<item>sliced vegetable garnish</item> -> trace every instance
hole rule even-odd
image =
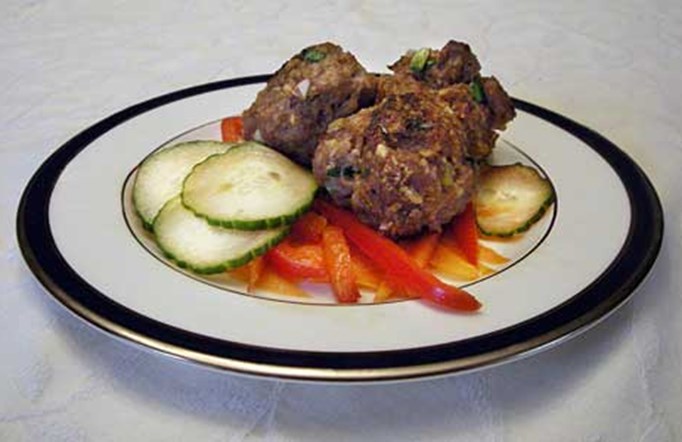
[[[230,228],[249,230],[274,227],[289,224],[305,212],[311,204],[317,188],[313,175],[280,153],[263,145],[253,142],[246,142],[235,146],[224,154],[212,156],[195,166],[184,182],[182,192],[182,203],[196,214],[206,219],[212,224]]]
[[[416,239],[405,241],[401,246],[406,250],[408,254],[420,268],[427,268],[437,248],[441,238],[441,235],[437,233],[427,233]],[[387,279],[383,279],[376,291],[374,301],[379,302],[385,301],[391,298],[409,296]]]
[[[510,261],[510,259],[500,254],[491,248],[483,245],[479,243],[478,250],[479,248],[479,253],[478,257],[480,262],[493,265],[504,265]]]
[[[323,232],[328,223],[326,219],[315,212],[310,211],[305,213],[302,217],[296,220],[291,227],[291,237],[293,241],[301,243],[321,243]]]
[[[181,192],[183,180],[191,170],[193,166],[211,155],[224,152],[233,145],[214,141],[193,141],[178,144],[159,151],[147,158],[139,167],[135,180],[132,196],[134,206],[147,229],[151,229],[154,220],[158,213],[166,202]]]
[[[324,229],[322,240],[324,259],[326,268],[334,294],[339,302],[344,303],[352,303],[357,302],[360,296],[352,266],[350,250],[345,238],[343,231],[338,227],[334,226],[328,226]]]
[[[224,118],[221,122],[221,134],[223,142],[236,142],[243,141],[243,124],[241,116],[234,116],[232,117]]]
[[[449,228],[449,232],[454,242],[461,251],[466,259],[474,266],[478,265],[479,244],[478,237],[478,228],[476,222],[476,217],[473,204],[469,202],[463,212],[456,216]]]
[[[322,245],[320,244],[294,244],[288,239],[286,239],[268,252],[266,256],[267,261],[280,273],[292,279],[307,279],[317,281],[329,281],[326,269]]]
[[[372,290],[376,290],[382,282],[383,276],[382,272],[361,252],[351,244],[350,244],[352,266],[357,285],[360,287]]]
[[[263,256],[258,256],[248,263],[246,266],[248,269],[248,279],[247,290],[250,294],[254,292],[261,277],[264,271],[265,265],[265,261]]]
[[[345,235],[351,242],[371,259],[381,270],[407,293],[412,296],[417,296],[424,300],[446,308],[464,311],[476,311],[482,306],[472,295],[458,288],[446,284],[427,271],[419,267],[401,247],[376,232],[362,223],[351,213],[333,206],[325,201],[317,200],[315,208],[332,223],[342,228]]]
[[[535,169],[521,164],[500,166],[492,166],[484,170],[480,176],[474,198],[478,228],[485,234],[491,236],[508,237],[526,231],[536,222],[540,219],[553,202],[555,197],[553,189],[549,181],[541,176]]]
[[[456,247],[442,243],[437,248],[431,260],[430,265],[437,273],[446,277],[461,281],[472,281],[481,276],[478,268],[470,263],[465,257],[463,253]]]
[[[181,267],[188,268],[198,273],[210,274],[232,269],[246,264],[254,258],[263,254],[286,236],[288,229],[284,227],[254,231],[245,231],[226,229],[208,224],[204,219],[197,217],[190,211],[184,207],[179,196],[166,203],[156,218],[153,226],[157,243],[166,255]]]
[[[247,284],[247,291],[252,294],[257,294],[258,291],[265,291],[284,296],[302,298],[311,296],[295,282],[281,275],[264,260],[257,259],[246,265],[229,271],[229,275],[237,280]],[[250,280],[250,271],[252,263],[261,262],[257,265],[261,268],[258,279],[252,287]]]
[[[257,285],[257,289],[265,290],[276,294],[294,297],[305,298],[310,297],[309,293],[304,290],[294,282],[280,275],[270,266],[266,265],[260,278]]]

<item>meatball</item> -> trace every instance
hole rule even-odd
[[[390,237],[400,237],[416,234],[424,230],[438,231],[465,207],[472,194],[474,179],[473,167],[465,160],[465,129],[446,103],[433,92],[422,94],[410,92],[386,97],[377,105],[333,122],[320,140],[313,162],[313,171],[319,183],[326,188],[334,201],[339,205],[351,208],[363,222]]]
[[[485,104],[477,102],[471,92],[471,87],[467,84],[456,84],[440,89],[438,92],[439,96],[446,101],[457,117],[462,123],[465,128],[467,139],[467,151],[469,156],[475,160],[479,160],[488,156],[494,147],[497,136],[496,128],[492,124],[492,118],[490,110]]]
[[[262,142],[280,151],[299,163],[309,167],[320,135],[325,131],[329,123],[337,118],[347,116],[373,103],[375,90],[374,77],[366,72],[353,55],[333,43],[323,43],[306,48],[285,63],[268,82],[265,88],[259,92],[255,101],[243,114],[244,138]]]
[[[421,94],[435,94],[449,105],[455,116],[460,122],[464,129],[466,138],[465,151],[467,156],[476,160],[484,158],[492,151],[497,135],[491,124],[491,114],[486,106],[476,101],[468,84],[456,84],[438,89],[432,89],[423,82],[417,80],[410,76],[396,74],[381,76],[377,81],[377,99],[382,99],[387,96],[410,92]]]
[[[467,150],[470,157],[476,159],[485,158],[492,151],[497,135],[496,131],[505,129],[507,123],[515,117],[513,102],[495,77],[481,77],[480,72],[481,66],[467,44],[450,40],[442,49],[436,50],[425,48],[418,51],[410,51],[389,67],[394,71],[394,76],[384,76],[379,79],[379,95],[382,96],[407,90],[414,91],[417,84],[437,91],[442,98],[449,103],[454,112],[467,129],[469,140]]]

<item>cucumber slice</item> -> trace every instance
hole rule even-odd
[[[232,230],[210,225],[203,219],[196,216],[182,204],[180,196],[176,196],[165,204],[154,221],[153,228],[157,243],[163,252],[179,266],[203,274],[217,273],[244,265],[254,258],[264,253],[283,239],[288,231],[288,227],[254,231]]]
[[[536,222],[540,219],[553,202],[555,197],[554,191],[549,181],[543,177],[533,168],[518,163],[504,166],[492,166],[484,170],[480,175],[474,197],[474,202],[478,227],[485,234],[490,236],[507,237],[526,231]]]
[[[263,145],[253,142],[246,142],[235,146],[225,153],[212,156],[195,166],[184,182],[182,193],[182,203],[199,216],[207,219],[210,223],[224,227],[248,230],[268,228],[289,224],[307,210],[312,203],[317,187],[316,181],[311,173],[278,152]]]
[[[144,160],[138,169],[134,184],[132,196],[135,209],[142,220],[145,227],[151,230],[155,218],[162,207],[167,201],[181,192],[183,181],[194,165],[211,155],[224,152],[235,143],[225,143],[214,141],[193,141],[178,144],[159,151]]]

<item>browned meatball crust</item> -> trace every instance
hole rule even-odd
[[[490,126],[495,129],[502,130],[506,128],[506,124],[512,120],[516,115],[513,103],[508,95],[499,82],[495,77],[482,77],[481,82],[486,106],[489,110],[490,114]]]
[[[305,49],[285,63],[268,82],[265,88],[259,92],[255,101],[243,114],[244,134],[246,138],[262,142],[280,151],[303,165],[310,165],[320,135],[324,132],[331,121],[354,113],[361,108],[372,104],[374,97],[374,77],[366,72],[353,55],[333,43],[322,43]]]
[[[375,106],[334,122],[320,140],[313,162],[313,171],[319,183],[325,187],[337,204],[351,208],[362,221],[390,237],[399,237],[415,234],[425,230],[440,231],[441,227],[461,211],[469,200],[473,189],[474,173],[471,165],[464,160],[466,137],[463,127],[447,104],[438,98],[436,93],[423,94],[409,93],[388,96]]]

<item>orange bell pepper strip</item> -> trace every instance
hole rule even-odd
[[[308,293],[300,287],[294,282],[279,274],[272,266],[265,262],[265,265],[256,285],[258,289],[268,291],[280,295],[295,297],[311,297]]]
[[[467,261],[474,266],[478,265],[479,246],[478,243],[478,228],[476,222],[476,216],[473,204],[470,202],[460,214],[454,218],[449,228],[449,233],[457,246],[462,252]]]
[[[221,134],[223,142],[237,142],[243,140],[243,127],[242,118],[238,116],[224,118],[221,122]]]
[[[479,261],[489,264],[496,265],[502,265],[508,263],[510,259],[500,254],[494,250],[479,243]]]
[[[295,244],[288,238],[276,246],[268,251],[265,256],[269,264],[273,266],[276,271],[288,278],[313,280],[311,281],[322,282],[329,280],[326,269],[322,246],[319,244]]]
[[[481,303],[465,291],[445,283],[441,281],[428,271],[419,267],[411,257],[399,246],[362,223],[350,212],[336,207],[322,200],[317,200],[314,207],[333,224],[342,228],[346,238],[362,251],[395,283],[405,290],[407,294],[419,297],[423,300],[445,308],[462,311],[475,311],[481,308]]]
[[[351,262],[357,285],[364,288],[375,290],[379,287],[383,279],[383,275],[369,259],[365,257],[363,253],[359,251],[351,244],[348,245],[351,246]]]
[[[461,281],[472,281],[480,277],[480,273],[478,267],[471,264],[460,249],[446,244],[440,244],[437,248],[431,259],[430,266],[435,272],[446,277]]]
[[[339,227],[333,226],[329,226],[324,229],[322,240],[324,259],[327,271],[332,287],[332,289],[338,301],[342,303],[353,303],[358,301],[360,295],[353,270],[350,252],[350,250],[343,232]]]
[[[374,295],[374,302],[377,303],[386,301],[391,298],[395,297],[401,292],[394,287],[386,280],[383,280],[376,289]]]
[[[248,275],[247,292],[252,293],[254,292],[257,286],[259,280],[264,272],[265,262],[264,258],[260,256],[249,262],[246,266],[248,270]]]

